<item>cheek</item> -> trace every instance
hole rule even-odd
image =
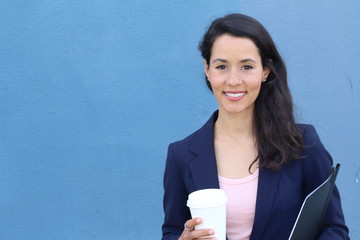
[[[262,82],[262,81],[261,77],[257,76],[255,76],[250,78],[249,78],[247,82],[246,83],[247,87],[250,89],[257,90],[255,89],[260,89]]]
[[[216,99],[219,100],[221,99],[223,92],[222,94],[223,89],[223,85],[222,83],[218,81],[213,81],[214,80],[210,81],[210,82],[212,89],[213,94]]]
[[[224,82],[225,81],[221,80],[222,79],[218,77],[213,75],[214,76],[209,77],[210,85],[211,83],[212,88],[214,91],[222,88],[224,84]]]
[[[218,99],[221,97],[223,89],[221,86],[221,84],[217,83],[211,83],[212,89],[212,91],[215,97]]]
[[[257,80],[252,82],[251,83],[249,86],[250,88],[255,89],[260,89],[262,82],[262,81]]]

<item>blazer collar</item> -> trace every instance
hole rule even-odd
[[[271,212],[278,187],[278,183],[280,178],[280,171],[275,171],[264,167],[259,169],[259,174],[257,195],[255,213],[255,217],[252,231],[251,235],[250,240],[258,240],[262,239],[262,234],[265,229],[268,222],[270,220]]]
[[[210,148],[214,148],[214,129],[215,123],[218,117],[218,111],[215,111],[207,122],[196,132],[193,140],[190,146],[189,150],[197,155],[199,155],[204,151],[209,149]]]
[[[191,161],[189,165],[191,173],[195,186],[195,190],[210,188],[219,188],[218,175],[215,155],[214,146],[214,125],[218,115],[217,110],[204,125],[204,126],[197,131],[191,144],[189,150],[197,156],[196,158]]]
[[[214,125],[218,116],[218,111],[216,111],[204,125],[204,126],[197,131],[189,148],[190,151],[196,155],[196,156],[189,164],[190,171],[194,182],[195,190],[210,188],[219,188],[218,175],[214,146]],[[275,171],[265,168],[259,168],[259,175],[255,215],[254,223],[250,240],[260,240],[267,223],[270,219],[271,211],[276,194],[280,173],[280,171]]]

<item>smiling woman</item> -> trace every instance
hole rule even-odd
[[[261,84],[267,77],[269,73],[269,67],[263,67],[261,58],[257,47],[250,39],[246,38],[235,37],[228,34],[224,34],[216,39],[212,48],[212,54],[209,66],[205,60],[204,62],[206,75],[212,87],[213,92],[219,104],[219,112],[224,112],[236,114],[248,115],[248,117],[252,117],[254,109],[254,104],[260,91]]]
[[[228,240],[276,240],[288,239],[292,228],[305,197],[325,180],[333,162],[331,157],[322,144],[313,126],[295,123],[293,112],[293,104],[287,81],[285,65],[266,29],[256,19],[240,14],[232,14],[215,20],[205,34],[199,47],[203,57],[207,85],[217,99],[218,109],[203,127],[183,140],[170,144],[164,176],[164,203],[165,219],[162,227],[164,240],[188,240],[216,234],[215,229],[195,229],[203,221],[200,217],[191,219],[190,212],[186,205],[187,196],[194,191],[210,188],[220,188],[225,191],[228,198],[226,213],[226,231]],[[335,187],[317,239],[349,239],[348,232],[342,211],[339,193]]]

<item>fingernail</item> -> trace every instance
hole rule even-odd
[[[213,235],[214,233],[214,231],[213,230],[209,230],[208,234]]]
[[[197,223],[201,223],[202,221],[202,219],[201,218],[197,218],[196,221]]]

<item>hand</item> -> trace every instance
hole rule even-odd
[[[185,224],[186,228],[191,229],[193,230],[188,230],[184,229],[179,239],[177,240],[190,240],[197,239],[201,237],[204,237],[209,236],[214,234],[214,230],[212,229],[206,229],[194,230],[194,227],[202,222],[202,219],[200,218],[189,219]],[[206,240],[216,240],[216,238],[206,238]]]

